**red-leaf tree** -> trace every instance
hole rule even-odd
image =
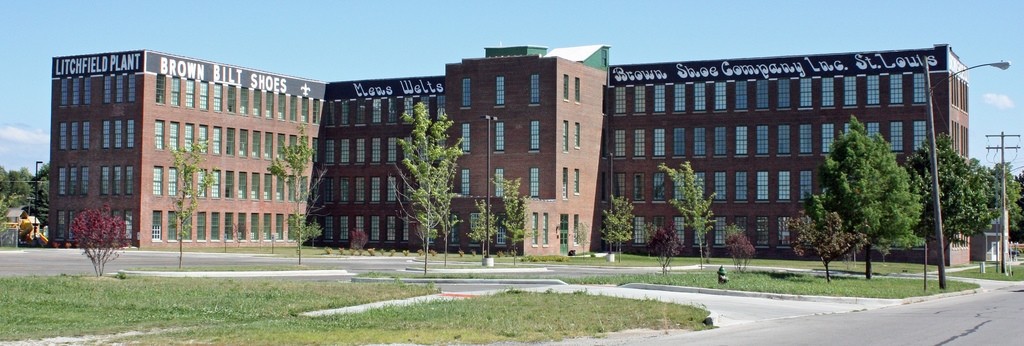
[[[88,257],[93,264],[96,276],[102,276],[106,263],[117,258],[122,248],[128,245],[125,235],[125,223],[122,218],[111,216],[109,205],[99,209],[87,209],[77,214],[71,224],[71,230],[78,241],[78,246],[83,250],[83,254]]]
[[[743,230],[734,225],[732,225],[733,230],[727,230],[727,235],[725,244],[733,260],[735,267],[741,272],[745,271],[746,267],[754,256],[756,251]]]
[[[674,226],[671,225],[658,228],[650,239],[647,245],[649,250],[658,256],[659,263],[662,267],[663,274],[667,274],[667,270],[673,258],[679,254],[683,246],[679,239],[678,235],[675,231]]]
[[[351,249],[356,250],[362,250],[368,242],[368,236],[366,232],[361,229],[355,229],[350,232],[350,245]]]
[[[865,239],[862,234],[847,232],[842,229],[842,220],[838,213],[830,212],[825,215],[825,219],[823,223],[816,222],[806,217],[798,217],[790,219],[788,223],[789,230],[797,232],[796,241],[792,243],[794,252],[798,255],[802,256],[810,254],[817,254],[825,268],[827,282],[831,283],[830,262],[843,256]]]

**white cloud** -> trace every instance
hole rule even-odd
[[[983,95],[984,103],[992,105],[1001,110],[1010,109],[1014,108],[1015,106],[1014,102],[1007,95],[1001,94],[987,93]]]
[[[43,145],[48,146],[50,142],[49,132],[42,129],[29,129],[7,125],[5,125],[0,127],[0,143],[4,143],[4,147],[14,147],[16,150],[19,145]]]

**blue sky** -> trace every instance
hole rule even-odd
[[[1003,60],[1019,63],[1004,72],[989,67],[970,71],[970,154],[988,166],[999,157],[984,147],[999,144],[984,137],[1001,132],[1024,135],[1024,48],[1022,44],[1024,1],[853,1],[418,1],[175,1],[2,1],[0,7],[5,19],[0,22],[0,149],[0,164],[7,170],[33,166],[36,160],[48,161],[50,114],[50,57],[138,49],[148,49],[290,75],[328,81],[435,75],[443,74],[445,64],[482,56],[484,47],[530,44],[553,48],[597,44],[611,45],[611,64],[623,64],[923,48],[947,42],[968,66]],[[1007,158],[1024,167],[1024,156],[1008,150]],[[1011,138],[1007,145],[1017,145],[1021,142]]]

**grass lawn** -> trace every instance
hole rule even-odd
[[[975,263],[974,268],[961,271],[949,272],[948,275],[951,276],[980,279],[1006,281],[1024,281],[1024,266],[1020,265],[1016,266],[1012,266],[1010,271],[1012,275],[1008,276],[999,272],[999,267],[997,263],[989,263],[986,268],[986,272],[982,274]]]
[[[849,276],[833,277],[831,283],[827,283],[824,277],[806,274],[792,273],[752,271],[743,272],[733,271],[728,274],[730,281],[726,284],[721,285],[717,283],[717,273],[709,271],[673,273],[667,275],[657,274],[647,274],[598,276],[578,278],[562,278],[566,283],[583,284],[606,284],[619,285],[629,283],[643,283],[719,289],[786,294],[878,298],[892,298],[897,299],[979,288],[977,284],[953,281],[947,281],[947,291],[938,290],[937,281],[929,280],[929,290],[924,292],[922,280],[876,277],[868,281],[862,277]]]
[[[700,329],[708,311],[689,306],[575,294],[510,292],[494,296],[379,309],[357,314],[310,318],[297,316],[302,312],[436,293],[433,287],[417,285],[256,280],[133,278],[123,280],[80,276],[0,278],[3,312],[0,316],[0,341],[35,340],[58,336],[104,335],[131,331],[154,332],[144,335],[107,339],[101,343],[121,342],[155,344],[199,343],[216,344],[252,344],[485,343],[501,341],[526,342],[588,336],[635,328],[668,329]]]
[[[233,265],[211,266],[188,266],[180,268],[174,267],[143,267],[126,269],[129,271],[149,271],[172,272],[198,272],[215,271],[226,272],[249,271],[288,271],[311,270],[331,270],[340,269],[339,267],[327,265],[292,265],[283,264],[279,265]]]

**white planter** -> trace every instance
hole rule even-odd
[[[484,257],[482,261],[482,265],[485,267],[494,267],[494,258],[492,257]]]
[[[616,256],[614,253],[610,253],[606,256],[607,262],[615,262],[616,260]]]

